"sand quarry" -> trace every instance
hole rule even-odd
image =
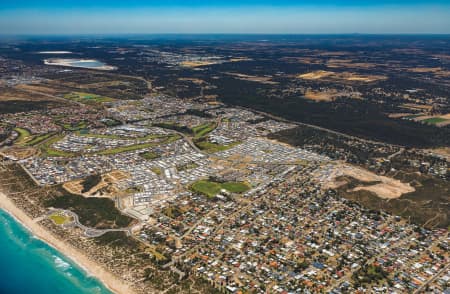
[[[337,188],[347,183],[343,180],[340,181],[335,178],[342,176],[346,176],[354,178],[362,182],[378,182],[374,184],[364,184],[356,187],[348,191],[356,191],[363,190],[373,192],[379,197],[385,199],[392,199],[399,198],[401,195],[415,191],[415,189],[407,183],[402,183],[401,181],[391,178],[377,175],[361,168],[342,164],[339,164],[332,168],[328,180],[324,185],[325,188]]]

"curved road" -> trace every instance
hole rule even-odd
[[[69,210],[59,209],[53,209],[48,212],[45,216],[47,218],[51,215],[55,213],[62,212],[67,215],[71,216],[73,218],[73,222],[68,224],[63,225],[66,226],[76,226],[84,231],[85,236],[90,237],[98,237],[108,232],[125,232],[129,237],[131,234],[131,228],[108,229],[97,229],[88,227],[84,225],[79,222],[79,218],[77,214]]]

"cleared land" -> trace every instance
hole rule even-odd
[[[358,82],[369,83],[388,79],[387,77],[380,75],[364,75],[351,72],[335,72],[329,71],[320,70],[302,74],[296,76],[301,79],[308,80],[329,80],[343,82]]]
[[[347,183],[339,178],[339,176],[347,176],[363,183],[351,189],[350,191],[356,191],[363,190],[375,193],[379,198],[390,199],[398,198],[404,194],[414,192],[416,189],[409,184],[403,183],[399,180],[384,176],[380,176],[366,170],[360,168],[347,166],[336,166],[336,168],[329,177],[334,179],[327,186],[331,188],[337,188]]]

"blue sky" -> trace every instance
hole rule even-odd
[[[172,0],[160,1],[150,0],[146,1],[128,0],[119,1],[111,0],[91,0],[65,1],[43,0],[39,1],[13,0],[0,0],[0,34],[85,34],[164,33],[341,33],[450,33],[450,0],[444,1],[433,0],[429,1],[383,0],[376,1],[352,0],[340,1],[324,0],[308,1],[230,0],[226,1],[212,0]]]

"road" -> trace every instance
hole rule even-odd
[[[426,288],[427,284],[428,285],[437,279],[443,272],[448,270],[449,268],[450,270],[450,263],[449,263],[435,275],[419,287],[414,293],[414,294],[423,293],[422,291]]]

